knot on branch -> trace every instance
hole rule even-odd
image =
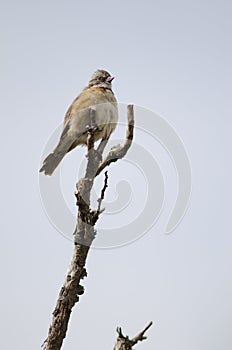
[[[76,185],[77,192],[75,192],[76,200],[76,204],[81,212],[86,213],[89,211],[89,199],[88,192],[91,190],[93,181],[91,180],[93,179],[86,178],[82,178],[84,179],[80,179]]]

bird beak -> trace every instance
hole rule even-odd
[[[109,83],[111,83],[115,77],[111,76],[109,77],[105,80]]]

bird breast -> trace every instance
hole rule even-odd
[[[95,110],[95,119],[96,123],[100,130],[96,133],[95,140],[99,140],[101,138],[108,138],[115,128],[118,120],[118,115],[117,102],[111,90],[103,92],[102,89],[95,89],[88,96],[88,100],[83,100],[83,95],[80,95],[78,99],[73,103],[70,119],[70,125],[69,134],[74,132],[78,139],[78,144],[82,143],[86,143],[86,127],[91,124],[89,109],[91,108]]]

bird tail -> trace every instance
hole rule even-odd
[[[57,150],[58,146],[53,152],[46,157],[40,170],[40,172],[44,172],[46,176],[47,175],[52,175],[54,171],[61,161],[65,155],[66,153],[66,151],[59,152],[58,150]]]
[[[65,137],[61,137],[60,141],[56,147],[53,152],[46,157],[40,170],[40,173],[44,171],[45,175],[52,175],[54,171],[59,164],[62,160],[65,155],[69,150],[73,142],[73,139],[67,136]]]

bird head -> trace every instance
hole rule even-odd
[[[111,84],[114,78],[114,77],[110,75],[107,71],[98,69],[94,74],[93,74],[89,82],[88,86],[91,87],[102,87],[107,89],[111,89],[112,88],[112,84]]]

